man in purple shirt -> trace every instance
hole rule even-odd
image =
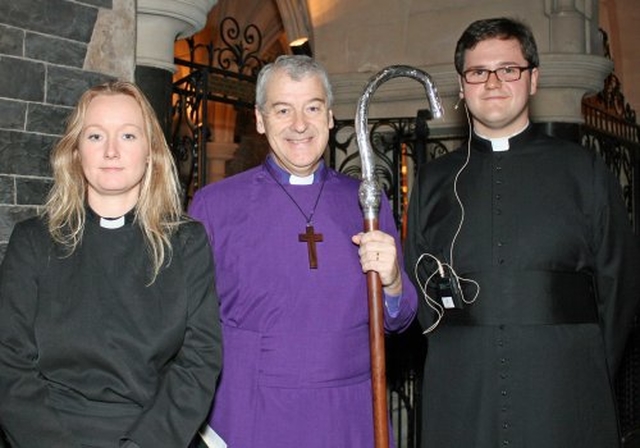
[[[378,271],[384,291],[384,318],[386,331],[402,331],[408,327],[415,315],[418,296],[403,270],[398,236],[388,202],[382,200],[378,231],[362,233],[363,219],[358,200],[359,181],[326,167],[322,158],[333,124],[331,87],[325,69],[307,56],[282,56],[262,69],[258,79],[255,112],[258,133],[266,134],[271,150],[267,160],[260,166],[201,189],[194,198],[189,214],[205,223],[216,259],[216,283],[219,293],[224,346],[223,369],[209,424],[231,448],[320,448],[333,447],[366,448],[373,446],[373,427],[366,271]]]

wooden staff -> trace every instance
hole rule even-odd
[[[363,211],[365,232],[377,230],[381,196],[381,189],[375,175],[375,161],[369,138],[369,132],[367,123],[369,102],[374,92],[383,82],[396,77],[407,77],[415,79],[423,83],[429,100],[433,116],[440,117],[444,114],[437,91],[428,74],[414,67],[399,65],[394,65],[383,69],[369,80],[364,92],[358,103],[355,122],[355,128],[362,168],[362,180],[359,191],[359,200]],[[384,329],[383,294],[381,282],[377,271],[368,271],[367,276],[369,319],[370,353],[371,360],[374,430],[374,448],[389,448],[389,431],[387,400]]]

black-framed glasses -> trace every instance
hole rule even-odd
[[[470,84],[481,84],[487,82],[491,74],[495,74],[497,79],[502,82],[513,82],[521,79],[522,73],[523,71],[532,69],[534,67],[530,65],[525,67],[515,66],[507,66],[498,68],[494,70],[479,68],[467,70],[462,73],[462,75],[465,81]]]

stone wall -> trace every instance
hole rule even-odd
[[[131,80],[135,67],[135,0],[0,0],[0,262],[3,258],[14,223],[38,213],[51,184],[49,152],[64,129],[65,121],[81,93],[90,86],[115,77]]]

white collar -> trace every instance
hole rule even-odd
[[[482,135],[476,132],[476,135],[481,138],[487,140],[491,143],[493,151],[496,152],[501,152],[506,151],[510,149],[510,145],[509,140],[513,137],[523,132],[529,125],[529,121],[528,120],[524,127],[516,132],[508,136],[504,137],[491,138]]]
[[[111,229],[117,229],[123,227],[125,224],[125,217],[123,214],[123,216],[116,218],[107,218],[101,217],[100,220],[100,225],[102,228]]]
[[[309,175],[304,177],[300,177],[293,174],[290,175],[289,179],[289,183],[292,185],[309,185],[313,184],[314,180],[314,174],[316,173],[313,173]]]

